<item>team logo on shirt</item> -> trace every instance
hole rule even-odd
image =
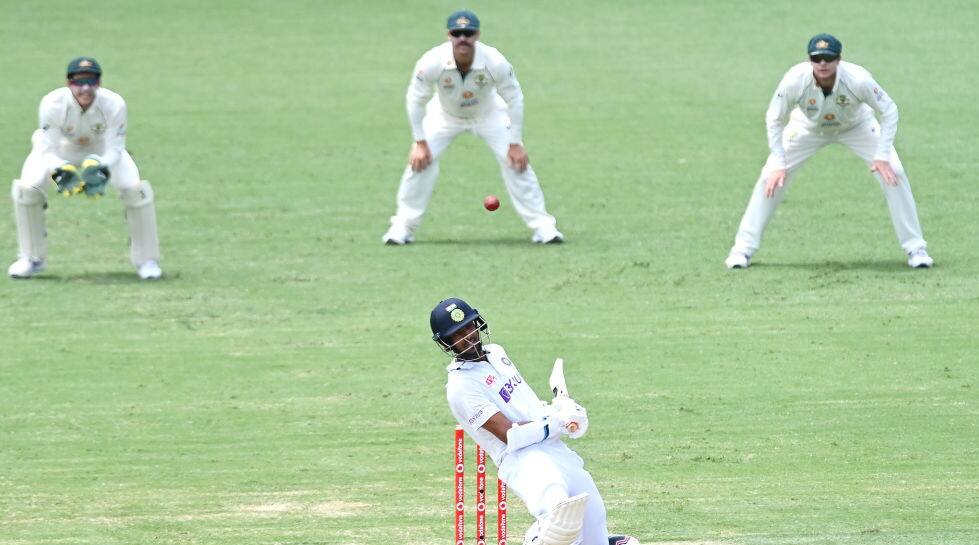
[[[838,96],[836,100],[836,104],[842,107],[847,107],[850,103],[850,102],[847,96],[842,94]]]
[[[97,134],[101,134],[105,132],[106,128],[104,124],[100,123],[98,123],[93,126],[92,131]]]
[[[819,109],[816,105],[817,101],[815,98],[811,98],[808,100],[808,104],[806,108],[807,111],[816,111]]]
[[[836,114],[829,113],[824,116],[824,119],[827,121],[834,121],[836,116],[834,115]]]
[[[451,77],[447,76],[442,80],[442,87],[445,89],[454,89],[455,86]]]
[[[480,73],[476,75],[475,80],[474,80],[476,85],[481,88],[485,86],[485,85],[489,83],[489,81],[484,74]]]
[[[807,102],[811,105],[811,106],[816,104],[816,99],[812,98]]]
[[[505,383],[499,391],[499,393],[504,402],[509,403],[512,397],[512,395],[516,387],[524,381],[519,374],[515,374],[512,378]]]

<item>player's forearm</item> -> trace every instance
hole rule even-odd
[[[407,113],[413,137],[416,142],[426,140],[425,130],[424,132],[423,122],[425,114],[425,103],[420,103],[409,95],[406,101],[406,105]]]
[[[879,117],[880,129],[880,137],[874,159],[877,160],[889,161],[890,157],[890,153],[896,136],[899,114],[896,105],[890,101],[890,107],[883,111]]]
[[[508,103],[507,108],[508,114],[510,121],[510,143],[523,143],[524,104],[521,96],[520,100]]]

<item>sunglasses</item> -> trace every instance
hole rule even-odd
[[[455,29],[450,31],[450,35],[455,38],[464,37],[468,38],[474,36],[477,31],[472,29]]]
[[[82,87],[86,85],[93,86],[97,86],[100,82],[100,78],[96,77],[89,77],[85,78],[77,78],[69,80],[69,85],[77,87]]]
[[[814,63],[818,64],[824,61],[827,63],[830,63],[837,60],[840,57],[831,55],[810,55],[810,61]]]

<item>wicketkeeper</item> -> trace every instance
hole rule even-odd
[[[101,87],[102,70],[96,59],[80,56],[68,64],[66,85],[47,94],[41,101],[39,109],[39,128],[32,134],[32,149],[22,168],[20,178],[13,181],[12,193],[20,257],[8,268],[8,275],[14,278],[29,278],[45,269],[47,254],[45,211],[47,207],[46,191],[53,181],[58,192],[68,197],[84,194],[92,198],[104,195],[108,184],[116,188],[123,202],[130,235],[130,259],[141,279],[158,279],[163,274],[159,266],[159,248],[153,191],[149,183],[141,179],[137,168],[125,147],[127,112],[125,101],[115,92]]]

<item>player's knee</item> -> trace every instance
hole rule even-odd
[[[11,187],[11,196],[14,202],[21,205],[30,206],[43,205],[45,201],[44,193],[32,186],[24,183],[20,180],[13,180]]]
[[[146,206],[153,203],[154,199],[154,195],[152,187],[148,181],[143,180],[136,186],[120,190],[120,197],[127,208],[136,208]]]

